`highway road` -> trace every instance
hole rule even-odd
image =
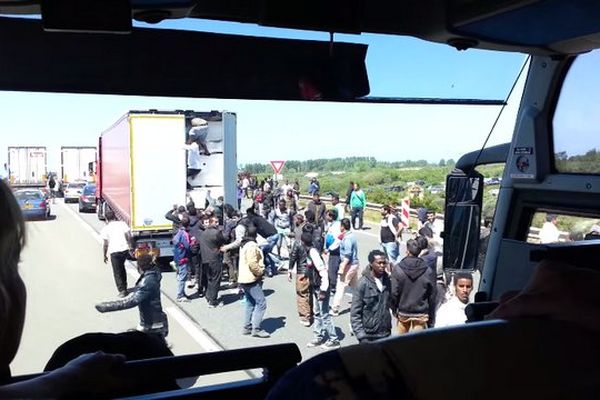
[[[103,314],[97,312],[93,305],[103,300],[115,298],[116,292],[110,265],[103,263],[101,245],[98,233],[105,224],[92,213],[78,213],[77,204],[65,204],[58,198],[51,211],[56,217],[51,221],[27,221],[27,245],[23,253],[20,268],[28,290],[27,315],[23,339],[19,352],[11,367],[15,375],[41,371],[55,348],[67,340],[86,332],[119,332],[134,328],[139,320],[137,308],[129,310]],[[162,289],[162,303],[170,322],[170,333],[167,339],[174,353],[178,355],[290,342],[297,343],[305,360],[325,350],[317,348],[307,348],[306,344],[312,339],[312,328],[302,326],[297,317],[294,286],[284,274],[265,279],[264,287],[268,305],[263,326],[272,335],[268,340],[241,335],[244,306],[236,290],[225,289],[220,292],[222,306],[210,310],[204,299],[194,298],[188,303],[175,303],[175,272],[163,272]],[[343,346],[357,343],[349,327],[349,304],[352,295],[348,293],[340,316],[333,319]],[[362,265],[366,265],[368,252],[378,247],[378,229],[372,225],[369,230],[357,231],[359,254]],[[128,287],[134,287],[137,273],[134,264],[128,263]],[[210,384],[234,377],[245,377],[243,372],[210,378]],[[188,289],[188,295],[193,295],[193,289]]]

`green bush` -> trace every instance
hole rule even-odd
[[[381,187],[377,187],[371,191],[366,194],[367,202],[375,203],[384,205],[385,204],[392,205],[396,206],[399,201],[399,194],[395,192],[387,191]]]

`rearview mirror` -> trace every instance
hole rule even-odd
[[[483,176],[475,170],[467,176],[463,171],[455,170],[446,177],[446,197],[445,201],[443,265],[445,270],[474,270],[477,262],[478,248],[480,230],[483,193]]]

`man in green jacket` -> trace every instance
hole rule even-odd
[[[362,230],[363,226],[363,217],[364,209],[366,205],[366,198],[364,192],[360,188],[359,183],[354,183],[354,189],[351,195],[350,199],[350,203],[352,222],[353,229],[357,230],[356,229]],[[357,217],[359,221],[357,229],[356,223]]]

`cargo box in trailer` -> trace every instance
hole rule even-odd
[[[63,183],[82,182],[93,182],[95,179],[94,168],[94,164],[96,160],[96,147],[92,146],[61,146],[61,179]]]
[[[47,154],[46,147],[40,146],[12,146],[8,148],[8,168],[10,177],[9,182],[14,187],[42,187],[46,185],[47,173]]]
[[[236,115],[230,112],[162,111],[129,111],[114,124],[101,134],[99,141],[97,171],[98,216],[102,219],[108,206],[113,210],[118,218],[129,224],[138,252],[149,250],[161,257],[172,257],[172,223],[165,218],[165,214],[174,204],[184,205],[192,198],[198,208],[204,208],[207,194],[214,198],[223,195],[224,201],[233,205],[237,205]],[[192,119],[198,117],[208,122],[207,147],[211,155],[201,155],[201,171],[190,183],[192,190],[186,189],[187,161],[185,145]]]

